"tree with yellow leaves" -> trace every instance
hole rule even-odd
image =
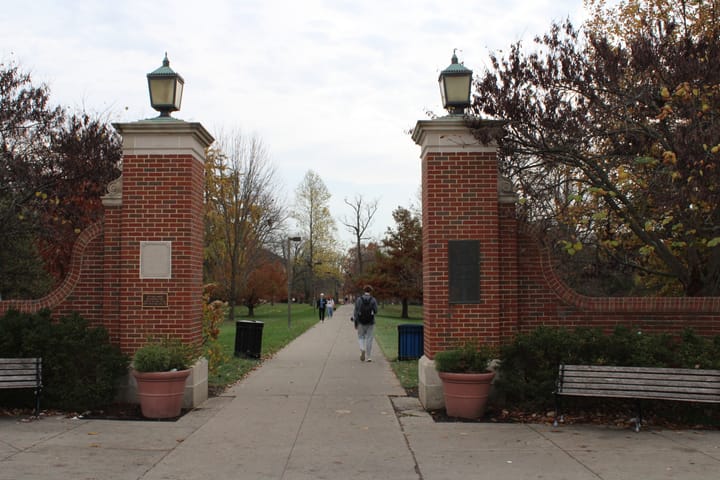
[[[591,272],[607,283],[612,276],[615,294],[720,295],[720,46],[718,2],[647,0],[621,1],[610,6],[603,0],[588,0],[586,4],[593,15],[579,32],[569,21],[552,25],[550,32],[535,39],[535,50],[527,54],[520,43],[513,45],[506,56],[491,55],[492,66],[479,77],[474,107],[476,113],[509,120],[500,141],[503,173],[513,179],[519,190],[522,209],[529,221],[544,222],[567,263],[582,258],[584,266],[571,268],[576,272]],[[586,283],[586,279],[575,276],[576,284]]]
[[[270,262],[274,261],[269,252],[275,250],[277,233],[283,228],[287,213],[281,203],[276,174],[265,146],[259,137],[245,135],[238,130],[227,134],[221,133],[216,141],[208,150],[206,161],[205,203],[205,281],[217,283],[220,296],[228,301],[230,321],[234,319],[236,305],[246,305],[250,316],[259,299],[255,293],[252,280],[257,270],[262,270]]]

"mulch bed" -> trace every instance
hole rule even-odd
[[[78,412],[50,409],[42,409],[40,415],[41,417],[62,416],[67,418],[86,419],[118,420],[131,421],[168,422],[174,422],[190,411],[189,409],[183,409],[180,416],[166,419],[149,419],[142,416],[140,406],[136,404],[117,403],[82,412]],[[19,418],[23,421],[30,421],[34,419],[32,409],[20,408],[6,408],[0,407],[0,417],[14,417]]]
[[[662,402],[654,405],[655,409],[643,407],[643,428],[659,428],[673,430],[720,430],[720,413],[714,405],[706,408],[694,407],[696,415],[700,409],[703,417],[703,422],[688,420],[688,406],[677,402]],[[630,420],[636,415],[636,406],[634,402],[606,401],[600,402],[589,401],[583,408],[582,404],[567,408],[561,425],[584,424],[634,428],[634,422]],[[445,409],[428,411],[435,422],[468,423],[504,423],[553,424],[555,417],[555,411],[546,411],[500,408],[489,405],[484,416],[478,419],[465,419],[447,416]],[[418,388],[406,389],[406,395],[410,397],[418,397]]]
[[[561,424],[568,425],[578,424],[612,426],[622,428],[635,428],[632,419],[637,414],[633,404],[626,407],[611,405],[601,409],[594,408],[590,409],[575,408],[566,410]],[[517,409],[494,408],[490,405],[482,418],[474,420],[448,417],[444,409],[429,412],[433,418],[435,422],[492,423],[506,423],[553,424],[555,417],[555,411],[540,412]],[[656,428],[672,430],[720,430],[720,420],[716,412],[706,411],[707,417],[702,424],[685,419],[683,414],[673,415],[668,409],[658,412],[648,411],[643,413],[643,421],[642,428]]]
[[[676,430],[720,430],[720,411],[714,406],[700,410],[704,417],[701,423],[687,419],[687,407],[677,402],[667,402],[656,405],[658,411],[644,408],[643,428],[658,428]],[[563,424],[589,424],[630,428],[635,425],[630,419],[635,416],[635,403],[617,402],[591,402],[590,406],[577,406],[566,408]],[[490,405],[482,419],[470,420],[447,416],[444,409],[429,411],[435,422],[482,423],[508,423],[553,424],[555,411],[542,411],[502,408],[494,407]],[[142,416],[139,405],[116,403],[85,412],[72,412],[56,410],[44,410],[40,415],[51,416],[63,416],[71,418],[159,422],[176,421],[191,410],[184,409],[179,417],[168,419],[148,419]],[[24,419],[32,419],[33,410],[25,408],[0,408],[0,417],[16,417]],[[209,388],[209,398],[222,395],[224,388]],[[417,397],[419,392],[415,389],[406,389],[406,396]]]
[[[190,409],[183,409],[180,416],[168,419],[149,419],[142,416],[139,404],[121,403],[114,403],[83,412],[68,411],[52,409],[43,409],[40,416],[63,416],[67,418],[114,420],[137,421],[162,422],[172,422],[176,421],[190,411]],[[28,408],[7,408],[0,406],[0,417],[13,417],[20,418],[26,421],[32,420],[34,411]],[[208,396],[213,397],[219,396],[225,391],[225,387],[209,387]]]

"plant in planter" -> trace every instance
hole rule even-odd
[[[152,341],[136,351],[133,360],[133,375],[136,381],[138,396],[143,416],[150,418],[171,418],[179,416],[181,412],[186,380],[190,374],[190,367],[197,358],[196,350],[191,346],[182,343],[178,340],[165,339],[158,341]]]
[[[495,373],[488,369],[489,363],[493,357],[494,351],[489,346],[472,343],[467,343],[461,347],[439,352],[434,356],[435,366],[442,381],[447,416],[471,419],[479,418],[484,414],[490,389]]]

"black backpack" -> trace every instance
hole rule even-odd
[[[365,325],[373,323],[374,315],[372,304],[372,298],[368,296],[362,296],[359,310],[358,319],[358,323]]]

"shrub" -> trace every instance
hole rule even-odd
[[[571,339],[571,334],[567,329],[561,328],[540,327],[530,333],[518,335],[512,343],[502,346],[500,356],[501,361],[495,385],[508,401],[521,405],[527,405],[544,404],[551,400],[558,364],[572,358],[571,352],[578,349]]]
[[[458,373],[483,373],[487,371],[489,362],[492,358],[492,351],[489,347],[472,343],[468,343],[459,348],[442,351],[437,353],[434,358],[436,369],[441,372]]]
[[[138,371],[143,372],[151,372],[170,371],[170,358],[168,350],[159,344],[149,344],[151,345],[146,345],[137,350],[133,358],[133,368]]]
[[[713,339],[698,336],[690,329],[686,329],[681,336],[682,340],[678,348],[678,352],[679,366],[686,368],[711,369],[720,369],[720,336],[717,336]]]
[[[530,332],[516,336],[512,342],[501,347],[499,374],[495,385],[506,401],[517,406],[534,408],[548,406],[552,404],[558,365],[562,363],[576,364],[693,368],[720,368],[720,336],[710,339],[697,336],[690,330],[686,330],[679,338],[668,334],[646,334],[640,330],[619,326],[608,336],[597,329],[579,328],[573,331],[563,328],[540,327]]]
[[[0,319],[0,356],[43,357],[43,405],[67,410],[82,411],[112,402],[116,396],[118,380],[127,373],[129,358],[110,342],[108,333],[104,327],[90,327],[86,321],[78,315],[71,315],[52,323],[49,310],[34,314],[22,314],[15,311],[10,311]]]
[[[677,355],[675,351],[676,343],[672,336],[665,334],[647,334],[638,329],[633,329],[622,326],[617,326],[608,340],[607,349],[607,364],[615,365],[659,367],[677,366]]]
[[[208,361],[208,370],[211,375],[217,374],[219,366],[227,360],[226,356],[223,354],[222,347],[218,340],[220,329],[227,315],[227,304],[219,300],[210,301],[210,295],[213,285],[205,285],[203,297],[203,317],[202,338],[203,352]]]
[[[44,310],[34,314],[24,314],[14,310],[9,310],[0,320],[0,356],[7,357],[37,356],[29,352],[42,352],[48,340],[52,328],[50,311]]]
[[[161,372],[175,370],[185,370],[189,368],[197,357],[196,350],[193,346],[184,344],[176,339],[163,339],[159,340],[152,340],[147,344],[137,350],[133,358],[133,368],[139,372]]]

